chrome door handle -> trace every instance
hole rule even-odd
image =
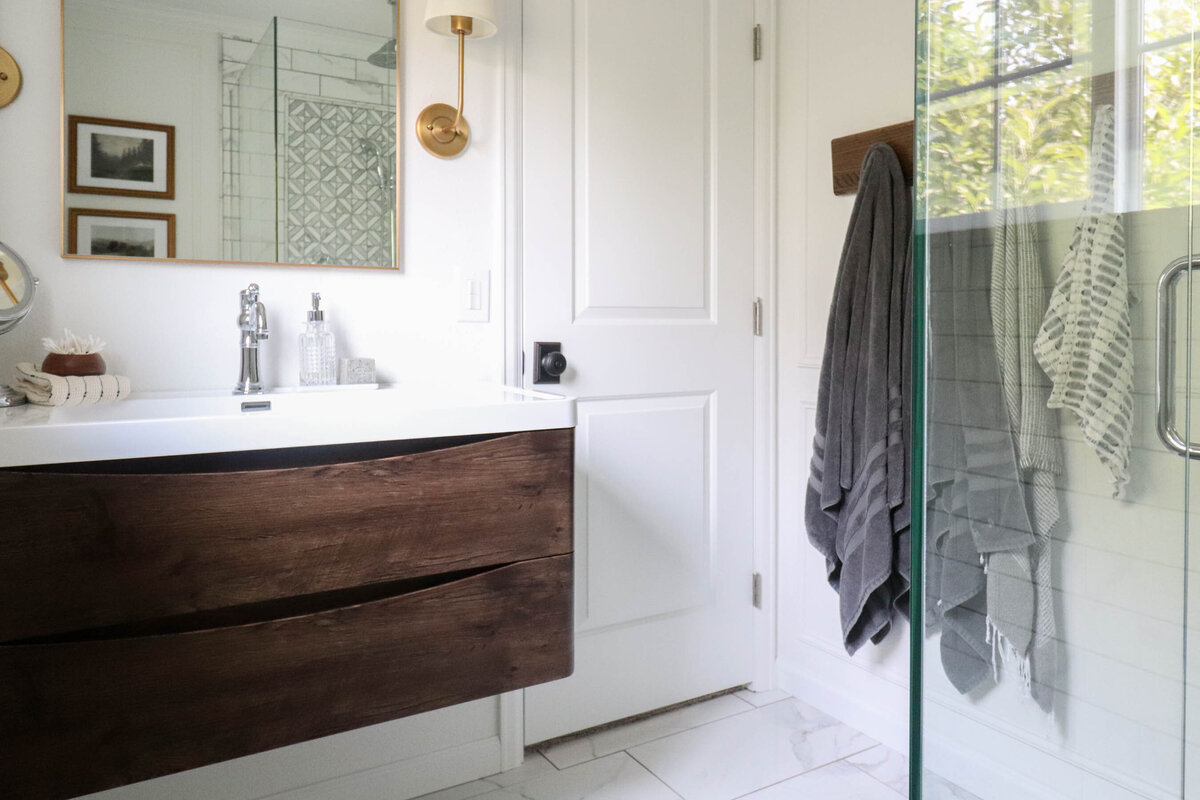
[[[1175,426],[1174,409],[1175,375],[1175,348],[1176,324],[1174,307],[1176,284],[1187,271],[1200,269],[1200,255],[1180,257],[1163,270],[1157,285],[1156,383],[1156,425],[1159,438],[1168,449],[1190,458],[1200,459],[1200,446],[1186,441],[1178,432]]]

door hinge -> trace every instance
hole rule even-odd
[[[753,335],[761,337],[763,334],[763,303],[761,298],[755,298],[753,305]]]
[[[763,54],[763,32],[761,24],[755,24],[753,31],[753,55],[754,61],[758,61],[762,60]]]
[[[758,609],[762,609],[762,577],[761,573],[755,572],[752,577],[752,602],[754,607]]]

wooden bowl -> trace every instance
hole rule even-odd
[[[82,354],[65,354],[49,353],[45,358],[41,366],[41,371],[47,373],[60,376],[80,376],[103,375],[106,371],[106,365],[100,353]]]

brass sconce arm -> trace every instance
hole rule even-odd
[[[416,122],[416,134],[423,147],[431,154],[441,158],[451,158],[460,154],[469,143],[470,129],[464,116],[465,80],[465,38],[482,38],[495,33],[494,9],[489,0],[431,0],[426,22],[433,31],[458,37],[458,85],[457,108],[441,103],[432,104],[422,111]],[[445,5],[465,4],[473,8],[473,14],[481,15],[449,13]]]
[[[465,39],[473,31],[473,21],[472,17],[453,16],[451,24],[451,29],[458,37],[458,90],[457,113],[452,123],[437,130],[436,134],[443,135],[451,133],[458,135],[459,126],[463,121],[464,96],[465,54]]]

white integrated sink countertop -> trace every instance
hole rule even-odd
[[[0,410],[0,467],[398,440],[563,428],[575,426],[574,399],[497,385],[475,384],[436,387],[398,384],[375,387],[338,386],[325,389],[278,389],[259,395],[236,395],[226,392],[134,393],[126,400],[112,404],[67,408],[52,408],[29,405]],[[244,404],[267,404],[269,409],[243,410]]]

